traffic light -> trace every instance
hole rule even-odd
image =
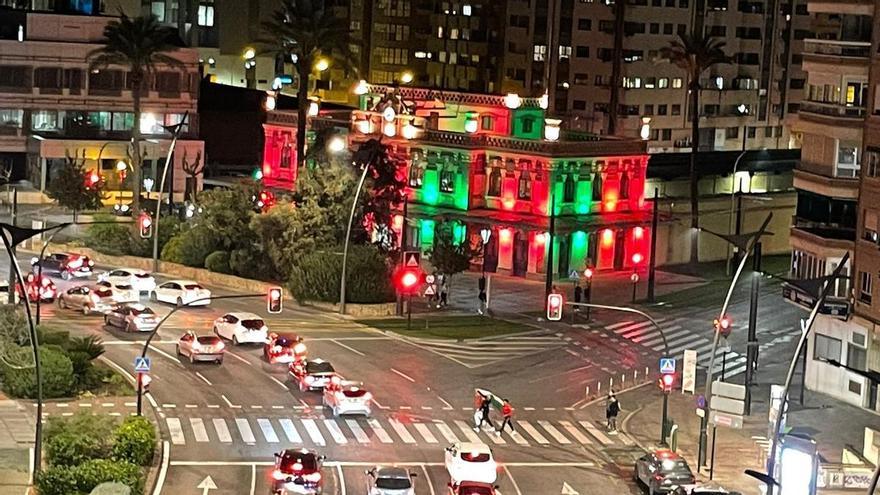
[[[422,280],[422,274],[421,270],[414,268],[406,268],[398,271],[395,282],[399,292],[407,294],[415,292]]]
[[[145,212],[140,215],[139,222],[140,236],[143,238],[151,238],[153,229],[153,222],[151,216]]]
[[[588,282],[592,280],[593,276],[593,270],[591,267],[587,267],[584,271],[584,276],[587,280]]]
[[[720,332],[721,336],[725,337],[725,338],[729,336],[732,330],[732,323],[730,317],[724,314],[720,319],[716,318],[713,323],[716,331]]]
[[[277,314],[282,312],[283,302],[283,293],[281,287],[271,287],[268,292],[267,303],[267,311],[272,314]]]
[[[101,176],[97,172],[93,170],[88,172],[86,179],[86,187],[91,188],[95,187],[101,180]]]
[[[675,377],[674,373],[665,373],[667,374],[662,374],[659,383],[660,387],[664,393],[670,393],[674,387]]]
[[[547,304],[547,317],[548,321],[557,321],[561,320],[562,316],[563,298],[561,294],[556,293],[552,293],[548,295]]]

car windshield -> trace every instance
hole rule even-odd
[[[366,395],[366,390],[364,390],[359,388],[357,389],[347,389],[343,390],[343,394],[347,397],[352,398],[364,397],[362,396]]]
[[[219,343],[220,341],[219,337],[215,336],[199,336],[197,339],[200,344],[209,345],[215,345]]]
[[[151,277],[150,276],[150,274],[146,273],[134,273],[135,277],[143,279]]]
[[[145,308],[141,309],[137,308],[131,308],[131,314],[136,315],[134,316],[143,315],[155,315],[154,311],[150,308]]]
[[[686,462],[682,459],[665,459],[660,461],[660,471],[664,473],[675,474],[690,474],[690,470]]]
[[[411,488],[412,485],[410,479],[406,478],[385,478],[381,477],[376,480],[376,487],[384,489],[404,489]]]
[[[112,291],[111,291],[107,289],[94,289],[96,290],[91,291],[99,297],[107,297],[112,296]]]
[[[245,328],[253,330],[257,330],[261,329],[264,325],[263,320],[259,319],[247,319],[241,321],[241,325]]]
[[[292,453],[286,453],[282,456],[279,468],[283,473],[313,472],[318,470],[318,464],[316,455],[311,453],[302,453],[294,452]]]
[[[469,452],[462,452],[461,457],[464,461],[471,462],[486,462],[490,460],[490,456],[489,453]]]
[[[491,488],[487,487],[473,486],[468,486],[460,488],[459,495],[492,495]]]
[[[197,284],[188,284],[184,286],[186,287],[185,288],[189,290],[200,290],[204,288],[201,285]]]
[[[331,373],[335,371],[333,367],[330,363],[325,361],[319,362],[312,361],[307,363],[306,368],[307,373],[313,374],[316,373]]]

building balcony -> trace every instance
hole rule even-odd
[[[858,178],[831,177],[817,173],[821,170],[832,174],[833,167],[801,161],[793,175],[793,184],[796,189],[812,192],[819,195],[831,198],[849,199],[854,200],[858,198],[859,188],[859,182]]]
[[[474,135],[453,132],[433,130],[426,130],[416,141],[429,144],[458,147],[472,149],[491,149],[500,151],[530,153],[551,157],[572,156],[640,155],[646,153],[646,147],[643,141],[633,140],[613,139],[594,135],[580,140],[560,141],[551,142],[482,134]]]
[[[792,248],[813,253],[822,258],[838,257],[844,252],[854,250],[855,233],[854,229],[845,229],[817,226],[808,224],[800,225],[796,217],[790,232],[790,237]]]
[[[834,40],[804,39],[804,55],[840,57],[866,59],[870,57],[871,45],[870,41],[844,41]]]
[[[802,100],[798,113],[809,113],[841,118],[850,119],[861,121],[864,117],[866,113],[866,108],[862,106],[851,106],[832,103],[817,102],[806,100]]]

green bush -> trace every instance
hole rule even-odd
[[[58,346],[49,346],[43,345],[39,350],[42,367],[43,383],[43,398],[51,398],[70,397],[75,393],[75,380],[72,362]],[[36,398],[37,393],[35,371],[32,367],[22,368],[12,367],[7,364],[7,360],[3,360],[0,369],[0,381],[2,381],[3,390],[11,396],[17,398]],[[31,354],[31,349],[24,347],[14,347],[6,351],[10,356],[9,362],[27,362],[26,354]]]
[[[125,419],[115,430],[113,436],[113,458],[143,466],[149,465],[152,461],[156,440],[156,432],[153,424],[144,417],[133,416]]]
[[[115,482],[106,482],[99,485],[92,490],[89,495],[131,495],[132,491],[128,486]]]
[[[38,495],[73,495],[78,493],[77,486],[77,480],[74,468],[67,466],[51,466],[40,471],[35,480]]]
[[[232,273],[230,268],[229,259],[230,257],[228,252],[224,251],[213,251],[205,260],[205,267],[209,270],[213,272],[228,274]]]
[[[73,468],[77,491],[84,493],[89,493],[97,486],[106,482],[119,482],[131,488],[133,494],[139,495],[143,493],[144,481],[140,467],[129,462],[104,459],[91,459]]]
[[[162,259],[168,261],[194,267],[204,267],[206,257],[210,254],[218,249],[220,242],[216,240],[209,230],[200,226],[196,226],[189,229],[183,230],[171,238],[167,243],[162,251]]]
[[[75,466],[91,459],[108,458],[113,449],[113,436],[115,421],[110,416],[99,416],[86,413],[79,413],[71,418],[51,418],[48,423],[45,434],[45,443],[47,459],[52,466]]]
[[[390,269],[384,256],[373,246],[353,246],[349,249],[347,289],[346,300],[353,303],[382,303],[394,301],[395,296]],[[288,286],[293,296],[302,301],[312,301],[335,302],[339,300],[339,285],[341,276],[342,248],[332,250],[312,252],[302,256],[297,265],[292,268]]]
[[[233,274],[246,278],[267,281],[272,281],[278,279],[277,273],[268,257],[256,247],[249,247],[249,248],[233,250],[230,254],[229,265]]]
[[[88,383],[87,383],[89,372],[93,366],[89,354],[82,351],[70,351],[66,354],[71,361],[75,384],[75,389],[79,391],[88,390]]]
[[[95,224],[89,225],[86,231],[84,241],[87,246],[100,252],[113,255],[124,255],[129,254],[132,237],[132,230],[131,225],[120,223]],[[115,217],[108,215],[96,215],[93,220],[100,221],[113,222]]]

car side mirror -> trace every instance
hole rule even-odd
[[[447,452],[451,452],[449,453],[453,452],[453,449],[450,447],[446,447],[445,450]]]
[[[275,454],[274,452],[274,457],[277,459],[281,458],[281,454],[276,452]]]

